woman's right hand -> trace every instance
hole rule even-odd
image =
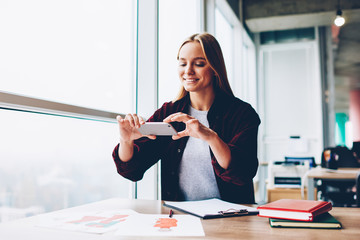
[[[120,135],[120,141],[127,142],[131,142],[144,136],[138,130],[139,127],[143,124],[145,124],[145,122],[142,118],[137,116],[137,114],[127,114],[124,119],[121,116],[117,116],[117,120],[119,125]],[[145,136],[151,139],[155,139],[157,137],[155,136]]]
[[[116,118],[118,122],[120,133],[120,143],[118,153],[120,160],[124,162],[130,161],[133,156],[133,141],[140,138],[144,136],[138,130],[139,127],[143,124],[145,124],[145,121],[140,117],[139,117],[135,114],[127,114],[123,119],[120,115]],[[149,136],[145,136],[151,139],[156,139],[156,136],[150,135]]]

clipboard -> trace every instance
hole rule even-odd
[[[255,208],[233,203],[227,202],[217,198],[213,198],[211,199],[195,201],[164,201],[164,206],[189,214],[199,217],[203,219],[208,219],[230,217],[234,217],[248,215],[257,215],[259,211]]]

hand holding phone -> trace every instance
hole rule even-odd
[[[144,124],[142,124],[138,130],[141,134],[146,135],[151,135],[166,136],[170,136],[177,135],[177,132],[170,123],[160,122],[147,122]]]

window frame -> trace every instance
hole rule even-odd
[[[58,102],[45,100],[33,97],[29,97],[21,95],[11,93],[3,91],[0,91],[0,109],[7,110],[21,111],[39,114],[45,114],[63,117],[67,117],[83,119],[90,120],[110,122],[116,122],[116,116],[120,114],[123,118],[126,115],[117,113],[82,107],[74,105],[60,103]]]

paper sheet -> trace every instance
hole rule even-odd
[[[203,229],[202,224],[199,218],[189,215],[181,215],[176,214],[171,218],[167,215],[141,214],[137,214],[139,215],[134,215],[121,225],[115,233],[115,235],[124,236],[186,236],[205,236]]]
[[[35,226],[71,231],[75,231],[89,233],[102,234],[107,232],[116,230],[115,234],[121,236],[205,236],[201,222],[199,218],[189,215],[174,215],[170,219],[168,215],[150,214],[140,214],[130,209],[121,209],[123,210],[107,211],[81,212],[69,213],[57,213],[55,212],[50,215],[44,215]]]
[[[110,211],[105,211],[83,212],[78,212],[70,214],[68,213],[52,213],[49,217],[49,215],[43,217],[39,222],[37,226],[64,230],[86,232],[87,233],[96,233],[101,234],[106,232],[113,231],[117,229],[123,224],[132,216],[139,214],[131,209],[122,209],[124,210]]]

